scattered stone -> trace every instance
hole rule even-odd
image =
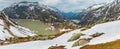
[[[74,43],[72,47],[81,46],[82,46],[88,43],[88,41],[89,43],[92,38],[82,38],[84,39],[79,39],[78,41]]]
[[[105,33],[97,33],[99,32],[96,33],[92,35],[89,36],[92,36],[94,38],[100,36],[104,34]]]
[[[62,46],[51,46],[47,49],[66,49],[65,46],[61,45]]]
[[[69,42],[79,39],[81,35],[82,36],[86,34],[78,33],[76,33],[74,34],[73,35],[68,41]]]

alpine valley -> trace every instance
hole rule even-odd
[[[120,49],[119,44],[120,46],[120,1],[118,0],[113,0],[112,2],[106,3],[93,4],[93,5],[82,10],[78,10],[77,12],[65,12],[60,10],[62,9],[58,9],[55,7],[50,6],[37,2],[25,1],[17,2],[13,4],[10,6],[4,8],[0,13],[0,49]]]

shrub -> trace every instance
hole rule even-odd
[[[72,47],[78,46],[82,46],[88,43],[91,39],[92,38],[82,38],[84,39],[79,39],[78,41],[74,43]]]
[[[81,36],[85,35],[81,33],[77,33],[73,34],[73,35],[68,41],[68,42],[76,40],[80,38],[80,36]]]

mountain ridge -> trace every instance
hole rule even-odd
[[[16,3],[11,6],[4,9],[3,10],[10,18],[17,19],[35,19],[45,22],[51,22],[49,23],[53,22],[51,23],[55,22],[59,22],[64,20],[62,19],[64,19],[62,14],[61,11],[60,11],[56,8],[51,7],[43,4],[39,4],[38,2],[32,2],[24,1],[22,2]]]
[[[120,6],[120,2],[113,1],[113,2],[106,4],[101,4],[103,5],[97,4],[99,5],[94,5],[84,10],[80,13],[77,14],[78,18],[79,16],[80,23],[78,23],[82,26],[86,26],[88,25],[95,24],[102,23],[111,21],[120,20],[119,18],[120,14],[119,15],[120,11],[119,6],[120,8],[119,4]],[[95,7],[97,8],[94,8]],[[84,14],[81,14],[82,13]]]

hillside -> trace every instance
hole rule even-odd
[[[120,3],[119,1],[113,1],[113,2],[106,4],[105,3],[101,4],[96,4],[92,6],[88,7],[90,8],[85,9],[81,12],[75,15],[78,16],[80,21],[79,25],[84,26],[95,24],[103,23],[117,20],[120,20],[119,14],[120,16],[119,12],[120,14],[120,8],[119,10],[120,6],[119,7]],[[82,14],[81,15],[81,13],[82,13]]]
[[[15,3],[8,7],[3,9],[3,12],[0,12],[0,49],[120,49],[119,44],[120,46],[120,1],[118,0],[114,0],[113,2],[107,3],[95,4],[92,6],[88,7],[88,8],[83,10],[78,13],[69,12],[67,13],[62,12],[56,8],[54,7],[53,7],[38,3],[39,2],[30,2],[26,1]]]
[[[79,48],[84,46],[87,45],[92,45],[105,43],[114,41],[120,39],[119,33],[120,35],[120,29],[119,31],[120,27],[119,29],[120,23],[120,21],[112,21],[114,22],[110,22],[96,25],[90,29],[86,30],[87,31],[82,31],[81,33],[86,35],[81,36],[79,39],[72,42],[68,42],[68,39],[74,34],[80,32],[79,28],[78,30],[75,30],[68,33],[66,33],[52,40],[40,41],[28,42],[26,43],[16,44],[4,46],[0,46],[1,49],[4,48],[5,49],[9,48],[10,49],[16,48],[17,49],[26,48],[24,49],[29,49],[33,48],[34,49],[34,48],[39,49],[46,49],[51,46],[54,46],[59,45],[57,46],[62,45],[66,47],[64,48],[71,49],[79,49]],[[96,34],[96,32],[102,33],[100,32],[105,33],[99,36],[94,37],[90,36],[92,35],[96,36],[93,34]],[[72,45],[73,45],[78,41],[79,41],[78,45],[80,46],[75,47],[77,46],[72,47]],[[85,42],[84,42],[80,40],[88,41],[90,42]],[[92,39],[90,41],[85,39],[89,39],[90,38]],[[81,43],[82,42],[84,43]],[[26,45],[28,46],[25,46]]]
[[[22,27],[16,24],[12,21],[11,22],[11,18],[10,20],[3,12],[0,12],[0,40],[2,41],[10,39],[11,37],[15,38],[13,37],[22,37],[35,36],[37,34],[33,33],[34,32],[24,27]]]
[[[3,10],[6,14],[7,15],[11,18],[14,19],[29,19],[38,20],[42,21],[46,23],[60,22],[63,22],[64,20],[63,16],[61,12],[62,11],[60,11],[57,9],[53,7],[48,6],[43,4],[39,4],[38,2],[32,2],[25,1],[21,2],[15,3],[10,6],[3,9]]]

